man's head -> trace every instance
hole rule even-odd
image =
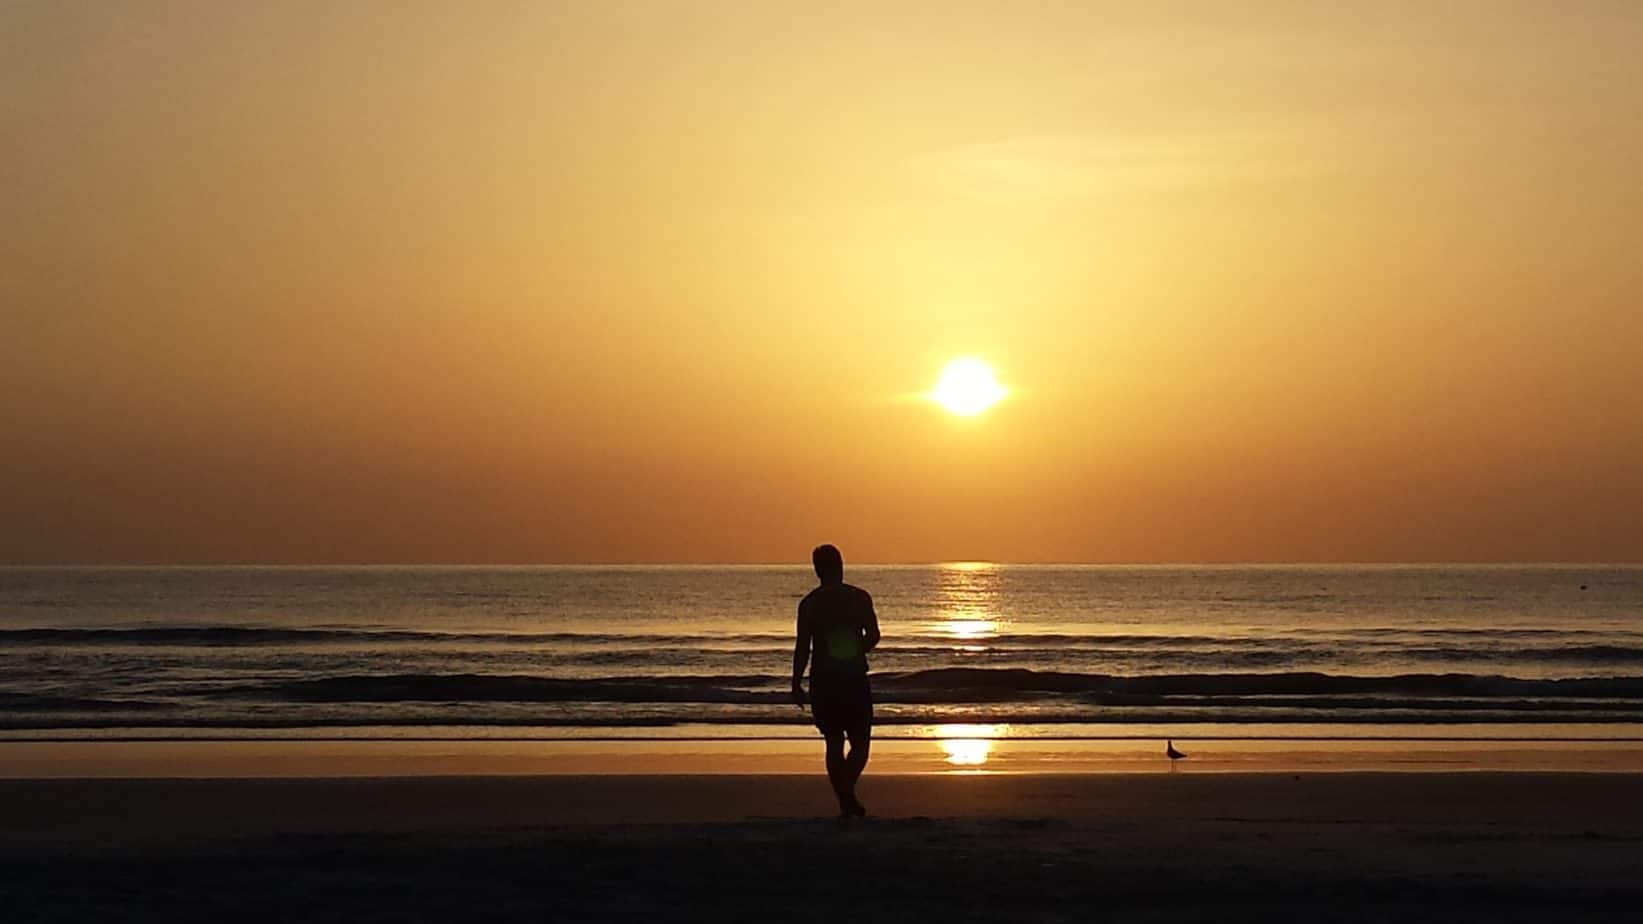
[[[843,564],[842,555],[836,547],[830,544],[824,544],[815,548],[812,553],[812,560],[816,574],[823,584],[843,582]]]

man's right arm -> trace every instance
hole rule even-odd
[[[871,596],[865,591],[861,591],[861,599],[865,610],[863,632],[863,649],[864,653],[872,651],[881,641],[881,634],[877,616]]]

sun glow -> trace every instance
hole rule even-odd
[[[976,416],[1004,398],[1009,391],[997,381],[991,368],[981,360],[973,358],[958,358],[947,365],[930,397],[951,413],[962,416]]]

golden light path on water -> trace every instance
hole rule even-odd
[[[956,562],[943,564],[939,573],[936,600],[938,619],[931,628],[937,634],[969,642],[995,637],[999,632],[1003,621],[996,609],[1000,571],[997,565],[984,562]],[[967,645],[965,650],[977,650]]]
[[[963,643],[955,646],[958,650],[978,654],[988,650],[987,641],[998,636],[1007,621],[997,610],[998,593],[1001,570],[996,564],[984,562],[954,562],[941,565],[936,592],[937,619],[929,626],[932,633]],[[995,739],[1008,736],[1009,726],[1002,724],[941,724],[933,727],[930,733],[944,755],[944,762],[959,771],[978,771],[987,763],[995,747]]]

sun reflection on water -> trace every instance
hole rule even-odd
[[[984,739],[946,739],[941,742],[942,749],[946,754],[945,762],[959,766],[978,766],[984,764],[987,760],[992,748],[992,742]]]
[[[944,762],[958,767],[971,768],[978,767],[986,763],[994,747],[994,739],[1002,737],[1007,730],[1007,726],[998,724],[945,724],[934,727],[934,733],[938,744],[945,755]]]
[[[1001,570],[998,565],[982,562],[945,563],[939,572],[935,598],[937,620],[929,628],[934,635],[952,640],[954,650],[969,656],[985,653],[1008,624],[999,608]],[[944,756],[943,760],[957,772],[979,772],[993,755],[996,739],[1007,735],[1008,726],[997,724],[941,724],[933,727],[930,732]]]
[[[998,628],[998,620],[971,618],[949,618],[937,628],[957,639],[969,640],[996,636]]]
[[[996,565],[980,562],[962,562],[942,565],[939,574],[935,601],[940,618],[932,627],[934,633],[962,641],[975,641],[993,638],[999,634],[1002,622],[997,606],[1000,570]]]

